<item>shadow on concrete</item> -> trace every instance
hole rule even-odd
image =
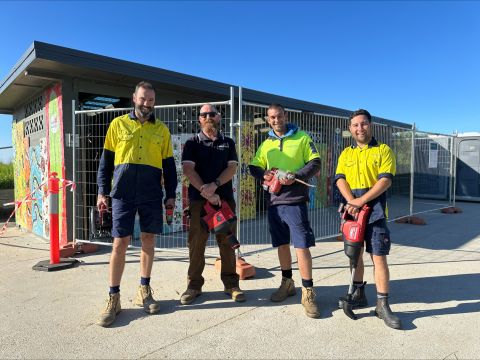
[[[397,280],[390,281],[390,305],[402,321],[404,330],[411,330],[416,328],[414,322],[419,318],[456,314],[476,313],[480,311],[480,287],[480,274],[461,274],[454,275]],[[338,309],[338,298],[346,295],[348,288],[347,282],[344,286],[325,287],[320,285],[316,287],[320,303],[322,307],[322,318],[332,317],[334,311],[343,311]],[[374,284],[366,284],[366,292],[371,311],[366,313],[366,309],[355,310],[359,320],[365,317],[374,316],[373,309],[376,304],[376,289]],[[418,304],[418,310],[399,312],[395,311],[395,304],[407,303]],[[462,302],[453,306],[444,304],[453,301]],[[431,310],[431,304],[438,304],[437,308]],[[428,310],[421,304],[430,304]]]

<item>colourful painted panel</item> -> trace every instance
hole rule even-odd
[[[41,186],[47,179],[47,165],[46,138],[40,140],[39,145],[28,148],[30,164],[30,191],[34,199],[31,204],[31,215],[32,229],[33,233],[46,238],[50,237],[49,236],[48,198],[48,192],[45,185]]]
[[[29,169],[28,150],[28,139],[24,142],[24,121],[12,124],[12,141],[14,153],[14,192],[16,200],[21,200],[27,195],[27,191],[29,188],[30,173]],[[29,203],[24,203],[17,210],[15,218],[16,218],[16,224],[23,228],[28,229],[27,224],[27,216]]]
[[[62,88],[60,82],[45,90],[45,110],[47,133],[47,152],[49,160],[48,165],[48,173],[52,172],[56,172],[59,178],[65,179],[64,151],[63,130],[62,94]],[[60,227],[59,231],[60,247],[67,244],[66,202],[66,193],[62,189],[59,194],[59,210],[60,208],[59,221]]]
[[[239,144],[241,150],[240,173],[240,180],[241,186],[240,190],[241,212],[240,211],[241,220],[253,219],[256,215],[256,198],[255,194],[256,188],[255,179],[249,175],[248,166],[255,154],[254,134],[255,134],[253,122],[242,122],[240,141]]]

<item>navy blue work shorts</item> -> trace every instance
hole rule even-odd
[[[370,253],[370,254],[379,256],[388,255],[391,247],[390,232],[387,226],[386,219],[380,219],[368,225],[366,229],[365,236],[366,252]]]
[[[272,246],[276,247],[290,243],[290,238],[295,248],[307,248],[315,246],[315,238],[309,223],[307,207],[305,203],[296,203],[298,204],[278,205],[269,206],[268,211],[269,230],[271,235]]]
[[[135,216],[138,210],[141,232],[157,234],[162,233],[163,227],[163,212],[162,201],[158,200],[140,203],[130,202],[112,198],[112,237],[124,237],[132,235],[134,230]]]

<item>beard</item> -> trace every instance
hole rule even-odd
[[[135,110],[137,114],[141,115],[142,118],[149,118],[150,116],[153,112],[153,107],[149,107],[140,105],[135,105]]]
[[[202,127],[202,131],[206,134],[211,135],[215,135],[218,133],[220,126],[219,122],[216,122],[212,120],[209,120],[204,123]]]

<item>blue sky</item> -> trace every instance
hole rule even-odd
[[[442,133],[480,131],[480,113],[475,104],[480,103],[480,2],[472,1],[408,1],[404,2],[322,1],[208,2],[198,1],[154,2],[126,1],[86,2],[60,1],[10,2],[0,1],[0,22],[3,34],[0,43],[0,78],[4,79],[12,67],[34,40],[41,41],[145,64],[290,97],[353,110],[362,107],[381,117],[408,123],[415,123],[420,130]],[[11,145],[10,116],[0,115],[0,147]]]

